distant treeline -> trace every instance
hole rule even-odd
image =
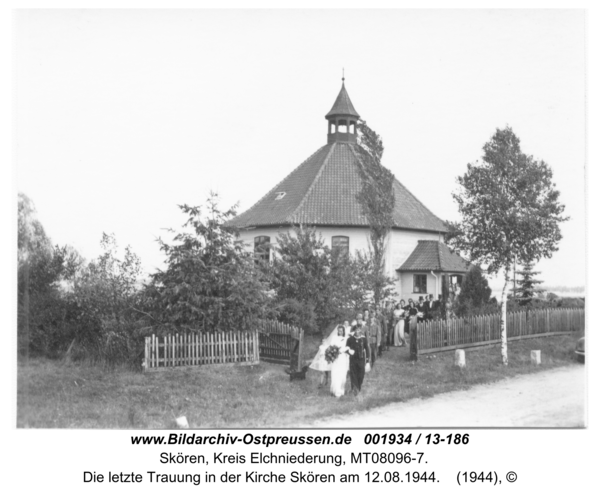
[[[585,293],[585,286],[568,287],[570,286],[540,286],[540,290],[542,290],[545,292],[557,292],[580,293]]]

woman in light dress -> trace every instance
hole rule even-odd
[[[401,300],[396,306],[393,313],[394,319],[394,337],[393,346],[402,346],[406,345],[405,334],[405,311],[404,309],[405,305],[405,301]]]
[[[334,335],[331,339],[329,346],[333,345],[339,347],[340,350],[338,355],[331,365],[331,379],[330,392],[336,397],[341,397],[345,392],[345,387],[347,376],[349,369],[349,349],[346,344],[348,333],[343,325],[338,325],[334,331]]]
[[[323,339],[318,351],[313,360],[309,366],[309,368],[321,372],[321,376],[319,384],[319,388],[327,385],[329,380],[328,380],[332,365],[332,363],[328,363],[325,358],[325,350],[329,347],[330,343],[329,343],[332,338],[337,336],[337,326],[330,334],[329,336]]]

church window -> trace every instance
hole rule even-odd
[[[349,255],[349,237],[345,236],[332,236],[332,252],[336,255]]]
[[[425,274],[417,274],[413,275],[413,293],[427,293],[427,275]]]
[[[256,260],[270,261],[270,236],[258,236],[254,238],[254,252]]]

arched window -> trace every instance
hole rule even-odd
[[[261,260],[269,262],[270,258],[270,236],[258,236],[254,238],[254,250],[255,258]]]
[[[349,237],[345,236],[332,236],[332,253],[335,255],[349,255]]]

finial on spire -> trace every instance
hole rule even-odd
[[[345,80],[344,68],[342,69],[343,75],[342,79],[343,85]]]

